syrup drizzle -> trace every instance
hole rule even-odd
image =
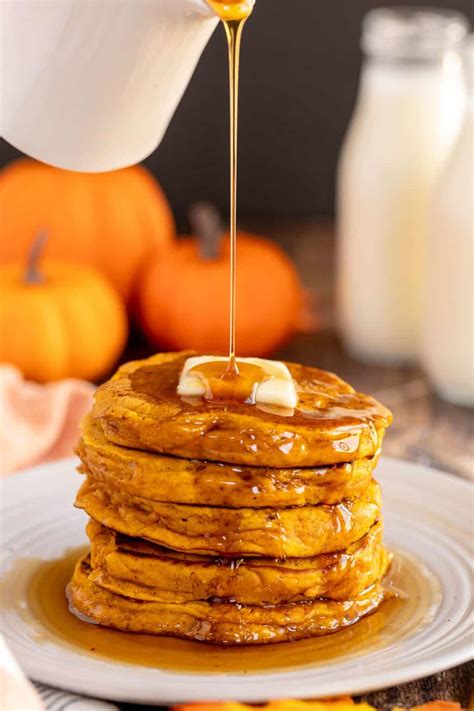
[[[228,43],[229,57],[229,83],[230,105],[230,238],[231,242],[230,257],[230,304],[229,327],[229,355],[228,372],[238,376],[239,370],[236,360],[236,263],[237,237],[237,180],[238,158],[238,100],[240,51],[242,32],[246,19],[223,21]]]
[[[206,364],[196,367],[196,372],[201,373],[206,380],[207,392],[206,399],[242,400],[250,403],[252,394],[265,375],[263,369],[238,362],[236,358],[236,269],[237,247],[237,187],[238,165],[238,121],[240,53],[242,33],[246,21],[253,11],[254,0],[207,0],[210,6],[222,21],[226,35],[228,46],[229,73],[230,129],[230,302],[229,325],[229,356],[227,361]]]

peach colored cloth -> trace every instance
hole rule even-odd
[[[89,383],[71,379],[42,385],[24,380],[20,372],[14,366],[0,365],[0,474],[4,475],[46,461],[72,455],[72,449],[78,438],[78,426],[81,418],[91,407],[94,386]]]

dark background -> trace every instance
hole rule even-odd
[[[361,57],[359,47],[361,17],[368,10],[388,3],[366,0],[257,0],[254,14],[246,27],[243,44],[241,81],[239,209],[241,214],[264,213],[295,215],[332,214],[334,202],[334,180],[338,152],[355,100]],[[227,56],[223,31],[218,27],[206,50],[162,144],[146,162],[161,182],[179,216],[193,200],[207,198],[226,211],[228,204],[228,137]],[[468,0],[443,0],[438,6],[460,10],[474,19],[473,4]],[[2,140],[0,146],[0,166],[20,154]],[[429,6],[433,3],[418,0],[417,4]],[[392,5],[408,4],[394,1]]]

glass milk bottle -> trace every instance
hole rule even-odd
[[[427,373],[436,389],[442,397],[457,404],[474,405],[474,165],[474,34],[470,39],[465,55],[466,78],[468,91],[463,125],[453,150],[438,180],[430,205],[428,249],[426,255],[426,283],[422,347],[422,361]]]
[[[364,361],[399,362],[411,361],[417,356],[421,315],[423,256],[426,240],[428,201],[434,181],[458,131],[462,113],[463,90],[459,59],[456,52],[467,31],[467,20],[458,13],[410,7],[406,8],[380,8],[368,13],[364,19],[362,45],[366,56],[362,69],[357,104],[341,153],[338,175],[338,270],[337,293],[340,331],[345,345],[351,354]]]

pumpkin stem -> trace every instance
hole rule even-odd
[[[48,232],[45,230],[40,230],[32,244],[27,259],[27,264],[24,279],[26,283],[42,283],[45,279],[39,268],[39,262],[42,256],[45,244],[48,238]]]
[[[189,211],[189,219],[193,233],[197,236],[199,244],[199,256],[205,261],[218,259],[220,250],[220,245],[223,232],[223,228],[220,216],[217,210],[212,204],[205,202],[199,202],[192,205]]]

